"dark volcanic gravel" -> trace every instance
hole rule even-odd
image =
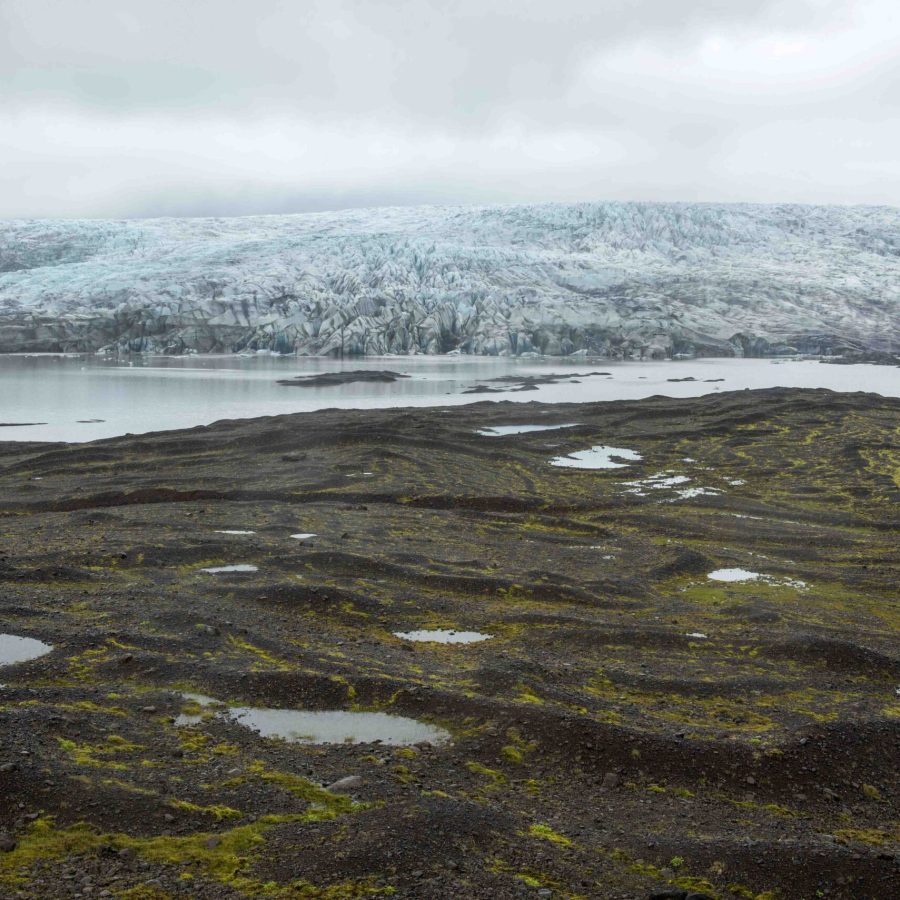
[[[133,900],[248,897],[567,898],[891,898],[897,896],[900,829],[900,604],[897,596],[900,400],[820,391],[774,390],[589,405],[481,404],[445,409],[319,412],[72,445],[0,443],[0,607],[3,633],[45,640],[54,651],[0,671],[0,897],[112,897]],[[260,736],[216,706],[203,707],[182,692],[206,694],[234,707],[382,712],[446,729],[446,742],[298,744]],[[600,445],[640,454],[617,468],[591,470],[553,466],[549,460]],[[469,645],[410,642],[393,634],[421,629],[477,630],[492,638]],[[501,424],[578,425],[491,438],[475,430]]]

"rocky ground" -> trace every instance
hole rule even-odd
[[[48,641],[53,652],[3,669],[0,701],[0,896],[14,898],[347,898],[385,895],[416,898],[640,898],[697,894],[720,898],[890,898],[900,881],[900,679],[897,528],[900,493],[900,400],[816,391],[773,390],[590,405],[480,404],[450,410],[326,411],[75,445],[0,444],[0,604],[4,632]],[[381,711],[442,727],[450,740],[412,745],[292,743],[264,737],[182,693],[206,694],[234,706]],[[641,455],[618,469],[555,468],[549,459],[606,444]],[[493,635],[475,645],[416,643],[393,634],[427,628],[467,629]],[[572,424],[576,427],[503,436],[482,436],[476,429],[512,423]],[[746,569],[756,580],[718,581],[707,576],[716,569]],[[231,564],[256,570],[213,574],[203,570]]]

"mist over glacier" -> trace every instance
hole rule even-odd
[[[900,340],[900,209],[877,207],[613,202],[519,206],[385,208],[284,216],[135,220],[37,220],[0,223],[0,352],[138,351],[171,353],[264,350],[310,354],[463,353],[499,355],[588,353],[614,357],[662,357],[676,355],[761,355],[792,350],[827,352],[844,348],[889,349]]]

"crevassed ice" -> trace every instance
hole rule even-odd
[[[604,445],[597,445],[587,450],[575,452],[566,456],[556,457],[550,460],[550,464],[556,466],[583,469],[606,469],[627,467],[628,463],[614,461],[618,460],[639,461],[643,458],[638,452],[629,449],[612,447]]]

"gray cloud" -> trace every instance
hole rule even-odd
[[[900,203],[900,165],[885,148],[900,141],[895,112],[900,94],[900,19],[891,0],[361,0],[89,0],[0,0],[0,215],[187,215],[293,211],[386,203],[563,200],[616,197]]]

